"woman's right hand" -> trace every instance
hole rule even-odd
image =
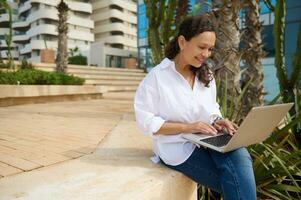
[[[203,122],[198,122],[190,124],[188,126],[189,131],[187,132],[194,133],[201,133],[213,135],[215,135],[219,132],[211,125]]]

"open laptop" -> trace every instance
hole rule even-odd
[[[280,104],[267,106],[253,107],[237,130],[233,136],[223,133],[219,133],[215,136],[202,134],[184,134],[181,136],[199,146],[203,146],[224,153],[241,147],[245,147],[253,144],[258,143],[263,141],[269,137],[273,130],[285,116],[289,110],[293,105],[293,103],[287,103],[285,104]]]

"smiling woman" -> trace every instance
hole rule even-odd
[[[188,75],[192,72],[193,75],[197,75],[201,82],[202,82],[207,86],[212,79],[210,70],[209,70],[208,66],[204,63],[205,59],[211,56],[216,39],[215,31],[215,25],[213,21],[208,17],[205,18],[204,15],[199,15],[201,16],[187,18],[180,26],[178,35],[168,44],[165,53],[166,57],[173,60],[177,63],[178,71],[182,72],[183,75],[187,74]],[[178,62],[188,63],[189,68],[185,67],[179,70],[179,66],[183,66],[184,65]],[[186,31],[189,26],[192,26],[190,31]],[[196,23],[198,19],[200,23]],[[202,18],[204,20],[200,20]]]
[[[225,129],[231,136],[236,130],[235,125],[231,122],[222,118],[218,103],[216,101],[216,87],[213,75],[205,61],[211,56],[216,41],[215,26],[209,14],[203,14],[199,16],[186,18],[180,25],[179,32],[170,42],[167,46],[165,54],[166,58],[161,63],[151,70],[138,87],[135,98],[134,106],[135,110],[137,124],[143,134],[153,137],[153,149],[155,156],[151,159],[155,162],[161,162],[166,166],[170,168],[181,172],[195,181],[221,194],[225,200],[234,200],[238,199],[251,200],[256,199],[256,188],[251,158],[248,152],[244,147],[224,154],[200,147],[200,149],[182,137],[183,134],[189,133],[210,134],[215,135],[219,131]]]

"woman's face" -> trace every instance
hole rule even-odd
[[[188,41],[187,42],[183,36],[179,36],[178,40],[181,51],[182,57],[186,63],[195,67],[200,67],[201,65],[206,59],[207,58],[211,56],[213,48],[215,44],[216,38],[216,36],[214,32],[206,31],[192,38]]]

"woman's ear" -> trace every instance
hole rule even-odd
[[[181,36],[178,36],[178,41],[177,41],[181,51],[182,50],[183,50],[185,46],[186,42],[185,37],[183,35],[179,35]]]

